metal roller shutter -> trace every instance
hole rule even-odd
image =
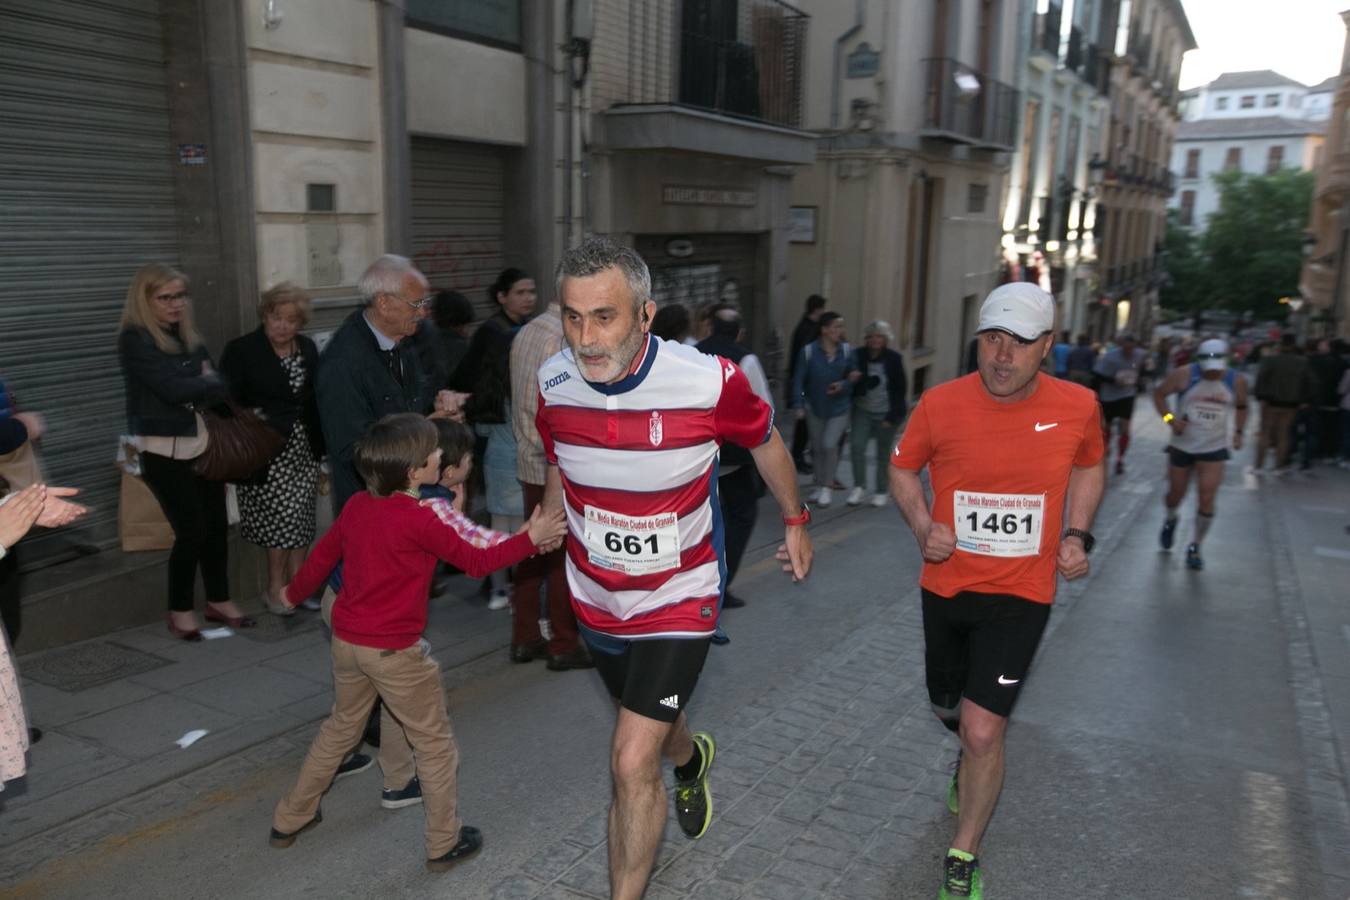
[[[123,387],[116,351],[117,322],[134,269],[148,261],[174,261],[176,252],[171,140],[159,0],[0,0],[0,277],[0,370],[23,406],[46,414],[50,428],[41,445],[51,482],[81,487],[92,512],[79,539],[109,547],[116,539],[118,475],[113,465],[118,435],[125,429]],[[58,538],[38,539],[29,559],[51,551]]]
[[[748,334],[755,335],[758,315],[756,281],[756,236],[743,234],[689,234],[685,235],[639,235],[633,245],[648,264],[652,274],[654,299],[658,305],[677,302],[685,305],[692,317],[701,306],[721,300],[730,280],[735,282],[736,299]],[[688,255],[673,258],[668,252],[673,239],[687,244]]]
[[[456,290],[472,300],[480,321],[493,313],[498,307],[488,299],[487,290],[503,267],[504,248],[505,154],[512,152],[504,148],[414,137],[411,143],[411,190],[413,258],[434,289]]]

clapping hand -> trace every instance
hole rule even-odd
[[[41,512],[36,521],[37,525],[48,528],[64,526],[86,514],[89,510],[85,506],[62,499],[78,494],[78,489],[63,487],[48,487]]]
[[[11,547],[24,537],[36,522],[43,509],[47,488],[43,485],[32,485],[17,493],[0,507],[0,547],[7,549]]]

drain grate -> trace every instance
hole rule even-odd
[[[282,617],[266,613],[260,613],[255,616],[257,623],[253,628],[237,629],[235,634],[252,640],[267,643],[273,643],[318,630],[322,624],[321,618],[318,614],[307,611],[299,611],[294,616]]]
[[[110,641],[104,641],[56,650],[23,660],[22,674],[26,679],[70,693],[76,693],[90,688],[173,664],[174,661]]]

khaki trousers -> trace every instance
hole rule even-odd
[[[1279,407],[1267,403],[1262,405],[1259,437],[1255,462],[1257,470],[1263,467],[1267,451],[1273,448],[1275,452],[1275,463],[1277,468],[1287,468],[1290,462],[1292,435],[1297,412],[1297,407]]]
[[[383,776],[383,788],[391,790],[400,790],[406,787],[415,773],[415,763],[413,750],[403,728],[390,713],[389,707],[387,703],[381,705],[380,718],[380,745],[378,749],[378,760]],[[331,631],[332,610],[337,596],[331,587],[327,587],[322,598],[322,619]]]
[[[461,822],[457,814],[457,781],[458,749],[451,730],[438,663],[427,654],[425,641],[395,652],[351,644],[335,636],[332,641],[332,653],[335,699],[332,713],[322,724],[302,766],[296,785],[278,802],[272,826],[285,834],[296,831],[312,820],[341,763],[359,739],[377,693],[397,721],[384,735],[406,734],[415,756],[415,771],[420,781],[426,817],[426,847],[428,859],[443,855],[458,843]]]

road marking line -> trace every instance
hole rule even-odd
[[[1350,550],[1345,550],[1319,546],[1312,548],[1315,555],[1341,560],[1350,561]]]

